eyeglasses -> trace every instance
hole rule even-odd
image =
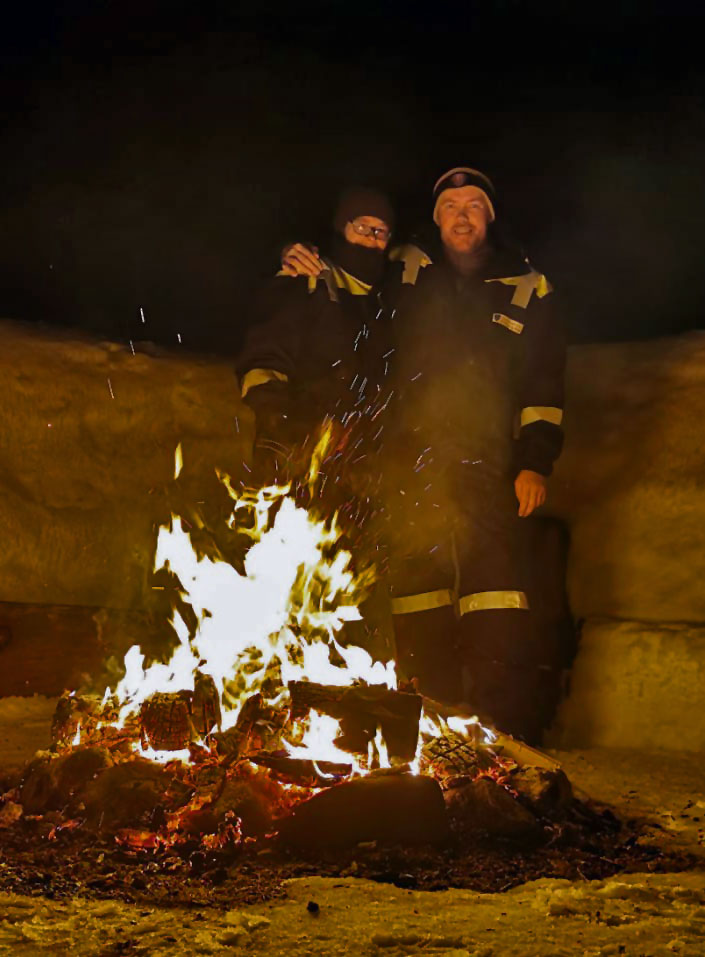
[[[388,240],[391,234],[390,229],[385,226],[381,226],[377,227],[368,225],[357,220],[353,220],[351,223],[353,229],[358,235],[365,236],[371,236],[376,240]]]

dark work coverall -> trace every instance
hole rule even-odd
[[[256,445],[286,454],[292,447],[313,441],[315,430],[329,417],[345,429],[360,421],[371,423],[384,405],[383,379],[386,363],[384,359],[386,332],[378,320],[381,312],[374,288],[327,260],[327,267],[318,278],[276,276],[257,299],[254,321],[236,366],[244,400],[256,414]],[[354,458],[362,456],[361,443]]]
[[[492,718],[502,730],[536,740],[540,734],[541,640],[529,627],[521,522],[513,482],[519,471],[526,468],[548,476],[562,445],[564,337],[550,310],[550,285],[517,254],[495,252],[478,275],[464,279],[437,254],[434,259],[416,245],[397,251],[398,287],[394,295],[392,372],[396,392],[392,436],[387,436],[384,495],[391,560],[392,609],[400,664],[408,676],[417,675],[422,692],[445,701],[463,701]]]

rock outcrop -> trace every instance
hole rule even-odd
[[[176,444],[183,444],[185,468],[212,473],[216,465],[232,473],[239,468],[251,434],[251,418],[240,402],[232,366],[227,361],[161,352],[152,356],[111,342],[95,342],[14,322],[0,322],[0,346],[4,369],[0,389],[3,425],[0,455],[0,497],[3,520],[3,544],[0,560],[0,601],[122,608],[142,606],[154,552],[157,526],[167,517],[165,493],[173,475]]]
[[[567,698],[561,709],[552,740],[569,745],[705,749],[705,669],[703,661],[705,626],[705,469],[705,333],[692,333],[671,339],[575,347],[570,354],[567,385],[566,446],[552,482],[549,510],[568,526],[570,537],[567,583],[572,614],[582,627]]]

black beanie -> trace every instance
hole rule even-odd
[[[338,233],[343,234],[347,223],[361,216],[373,216],[382,220],[393,232],[395,221],[395,216],[391,203],[386,195],[378,190],[362,187],[353,187],[343,191],[338,202],[333,222],[334,228]]]
[[[488,202],[491,220],[495,220],[495,212],[496,196],[493,183],[485,174],[475,169],[467,167],[456,167],[443,174],[436,182],[433,188],[433,201],[434,205],[433,216],[434,222],[438,223],[437,217],[438,201],[441,194],[448,189],[460,188],[466,186],[475,186],[483,192]]]

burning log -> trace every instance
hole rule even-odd
[[[175,751],[185,749],[192,742],[207,736],[215,726],[221,726],[221,712],[219,695],[213,678],[209,675],[196,671],[193,692],[186,690],[175,693],[156,692],[143,702],[140,711],[140,737],[144,748],[147,743],[156,750]]]
[[[50,732],[52,745],[61,745],[70,743],[80,728],[86,725],[90,725],[99,720],[103,710],[101,699],[95,696],[87,695],[77,695],[73,693],[65,692],[58,700],[52,720]]]
[[[316,787],[329,786],[352,774],[352,765],[325,761],[317,761],[295,758],[283,754],[271,753],[261,753],[254,755],[250,755],[249,760],[254,764],[270,769],[278,779],[304,787]]]
[[[374,739],[377,729],[381,730],[390,755],[405,761],[413,760],[417,748],[422,699],[419,695],[391,690],[382,685],[359,685],[350,687],[330,686],[304,681],[293,681],[288,684],[291,697],[292,717],[305,716],[311,709],[340,721],[341,735],[335,742],[343,750],[366,753],[368,743]]]
[[[422,754],[435,776],[442,780],[464,775],[473,778],[496,765],[496,756],[490,748],[480,742],[471,740],[466,736],[448,729],[445,733],[433,738],[423,747]]]
[[[209,734],[215,726],[220,729],[222,721],[220,698],[214,679],[210,675],[197,671],[195,675],[194,690],[191,704],[192,720],[198,734],[202,738]]]
[[[191,720],[189,692],[167,693],[158,692],[152,695],[143,702],[140,711],[141,724],[140,729],[140,736],[143,749],[148,745],[158,751],[178,751],[186,748],[191,741],[197,740],[199,736]]]
[[[255,724],[262,714],[262,697],[261,693],[255,693],[248,698],[243,705],[238,715],[235,725],[231,728],[224,732],[218,732],[213,735],[213,739],[217,744],[219,751],[228,755],[231,761],[243,754],[246,749]]]
[[[430,777],[405,774],[393,774],[356,779],[322,791],[309,800],[298,805],[289,817],[280,824],[279,831],[282,841],[288,846],[304,849],[350,846],[365,841],[375,841],[412,845],[444,843],[448,838],[449,830],[442,792],[437,782]]]

